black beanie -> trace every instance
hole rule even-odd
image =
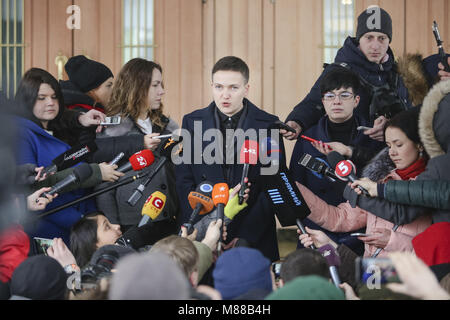
[[[389,38],[391,43],[392,39],[392,20],[389,14],[383,9],[379,7],[369,7],[359,15],[356,34],[356,38],[358,42],[363,35],[369,32],[378,32],[386,34]],[[376,16],[378,15],[377,10],[379,10],[380,14],[380,21],[377,21],[378,17]]]
[[[84,93],[86,93],[93,89],[97,88],[108,79],[114,75],[109,68],[103,64],[89,59],[82,55],[78,55],[70,58],[66,64],[65,69],[68,75],[69,79],[78,89]]]
[[[64,300],[67,287],[67,275],[58,261],[48,256],[42,255],[38,255],[25,259],[13,272],[10,284],[10,291],[12,296],[19,296],[34,300]]]

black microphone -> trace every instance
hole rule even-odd
[[[356,169],[352,161],[346,160],[339,152],[333,151],[328,154],[327,158],[331,166],[335,168],[335,175],[340,179],[344,181],[351,180],[349,181],[353,182],[359,179],[356,175]],[[362,191],[365,196],[370,196],[367,190],[360,186],[357,187]]]
[[[150,182],[153,178],[171,157],[172,152],[175,147],[182,141],[182,137],[178,136],[176,141],[174,138],[169,138],[167,142],[164,142],[161,148],[160,153],[160,157],[156,163],[152,165],[149,169],[150,170],[148,174],[147,179],[143,182],[136,188],[134,190],[132,194],[126,202],[131,206],[135,206],[141,198],[146,187]]]
[[[68,150],[52,160],[52,164],[44,168],[42,174],[48,174],[69,168],[81,162],[88,162],[90,157],[98,148],[95,142],[93,140],[85,144],[80,144]]]
[[[51,195],[52,195],[58,192],[62,189],[73,183],[80,182],[84,181],[85,180],[91,176],[93,171],[89,164],[83,163],[76,167],[75,166],[73,173],[72,173],[68,176],[54,185],[51,189],[50,191],[43,193],[44,196]]]
[[[323,176],[327,177],[330,181],[334,182],[338,179],[333,169],[332,169],[321,159],[316,158],[312,157],[312,155],[305,153],[304,153],[298,162],[298,164],[304,167],[313,172],[313,174],[314,174],[320,178],[324,177]]]

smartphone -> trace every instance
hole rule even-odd
[[[33,240],[35,241],[37,250],[39,254],[42,254],[47,255],[47,251],[53,244],[53,240],[44,238],[34,237]]]
[[[106,117],[104,121],[100,123],[102,124],[100,125],[106,126],[113,125],[117,125],[121,123],[121,117],[119,116],[114,116],[110,117]]]
[[[372,128],[364,126],[361,126],[357,127],[357,130],[364,130],[364,131],[372,129]]]
[[[167,134],[169,135],[165,135],[155,136],[151,138],[153,139],[163,139],[168,138],[173,136],[173,134]]]
[[[371,236],[370,234],[360,233],[351,233],[350,236],[355,237],[366,237]]]
[[[317,140],[306,136],[304,135],[300,135],[300,139],[301,138],[305,140],[310,142],[314,142],[318,143],[321,142]],[[333,150],[328,144],[324,143],[325,146],[329,146],[327,147],[331,150]]]
[[[272,266],[272,270],[274,274],[276,279],[278,279],[280,277],[280,273],[281,269],[282,261],[275,261],[277,262],[273,262],[271,266]]]
[[[279,129],[283,129],[287,131],[289,131],[295,134],[296,132],[296,130],[285,123],[279,120],[274,123],[274,127],[278,128]]]
[[[383,284],[395,282],[401,282],[396,271],[395,267],[392,262],[389,258],[368,258],[358,257],[355,262],[355,270],[356,278],[357,282],[362,284],[369,285]]]

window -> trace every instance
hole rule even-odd
[[[1,16],[0,30],[0,90],[10,98],[14,97],[18,84],[24,72],[24,28],[23,24],[24,10],[23,0],[0,0],[0,18]]]
[[[324,63],[330,63],[334,62],[334,59],[339,48],[341,48],[346,38],[350,35],[354,34],[354,0],[323,0],[324,43]]]
[[[153,61],[154,54],[153,50],[154,34],[154,20],[153,16],[154,8],[154,0],[123,0],[123,43],[123,63],[127,63],[130,59],[138,57]]]

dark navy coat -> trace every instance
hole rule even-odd
[[[380,65],[369,61],[358,47],[358,43],[355,38],[349,37],[345,40],[343,47],[338,52],[335,58],[335,63],[344,63],[348,64],[351,70],[359,75],[374,86],[381,86],[388,83],[389,73],[396,67],[392,50],[388,48],[389,60]],[[335,65],[329,65],[323,72],[312,88],[310,92],[293,110],[289,115],[286,121],[295,121],[301,124],[304,131],[316,124],[325,113],[321,100],[320,85],[322,78],[329,72],[334,69],[340,67]],[[361,116],[368,121],[371,127],[375,119],[370,119],[369,112],[369,101],[370,97],[367,90],[361,90],[360,95],[361,99],[358,107],[356,108],[355,113]],[[398,89],[398,94],[408,108],[412,107],[407,90],[400,76],[399,78]]]
[[[251,245],[261,251],[265,256],[274,261],[279,259],[275,220],[273,212],[270,207],[268,199],[263,191],[264,187],[260,179],[261,163],[251,166],[248,175],[251,187],[248,203],[249,206],[239,213],[227,227],[228,241],[236,237],[245,239]],[[188,222],[192,210],[188,202],[188,195],[201,183],[206,180],[213,184],[226,182],[221,164],[205,164],[203,158],[201,164],[180,164],[176,166],[176,176],[177,190],[180,200],[180,205],[184,222]],[[183,149],[190,147],[192,151],[191,161],[194,157],[195,146],[201,146],[201,153],[212,141],[202,141],[202,137],[194,137],[194,120],[202,123],[202,134],[209,129],[216,129],[215,112],[216,106],[214,102],[206,108],[198,110],[184,116],[181,128],[188,130],[193,138],[190,144],[183,143]],[[247,106],[247,113],[241,129],[245,131],[249,129],[266,129],[279,118],[258,108],[245,98],[244,102]],[[240,183],[243,168],[243,164],[236,164],[232,166],[231,179],[228,183],[230,188]],[[280,146],[282,157],[281,161],[285,164],[285,155],[283,142],[280,137]],[[241,146],[237,146],[234,151],[239,156]]]

